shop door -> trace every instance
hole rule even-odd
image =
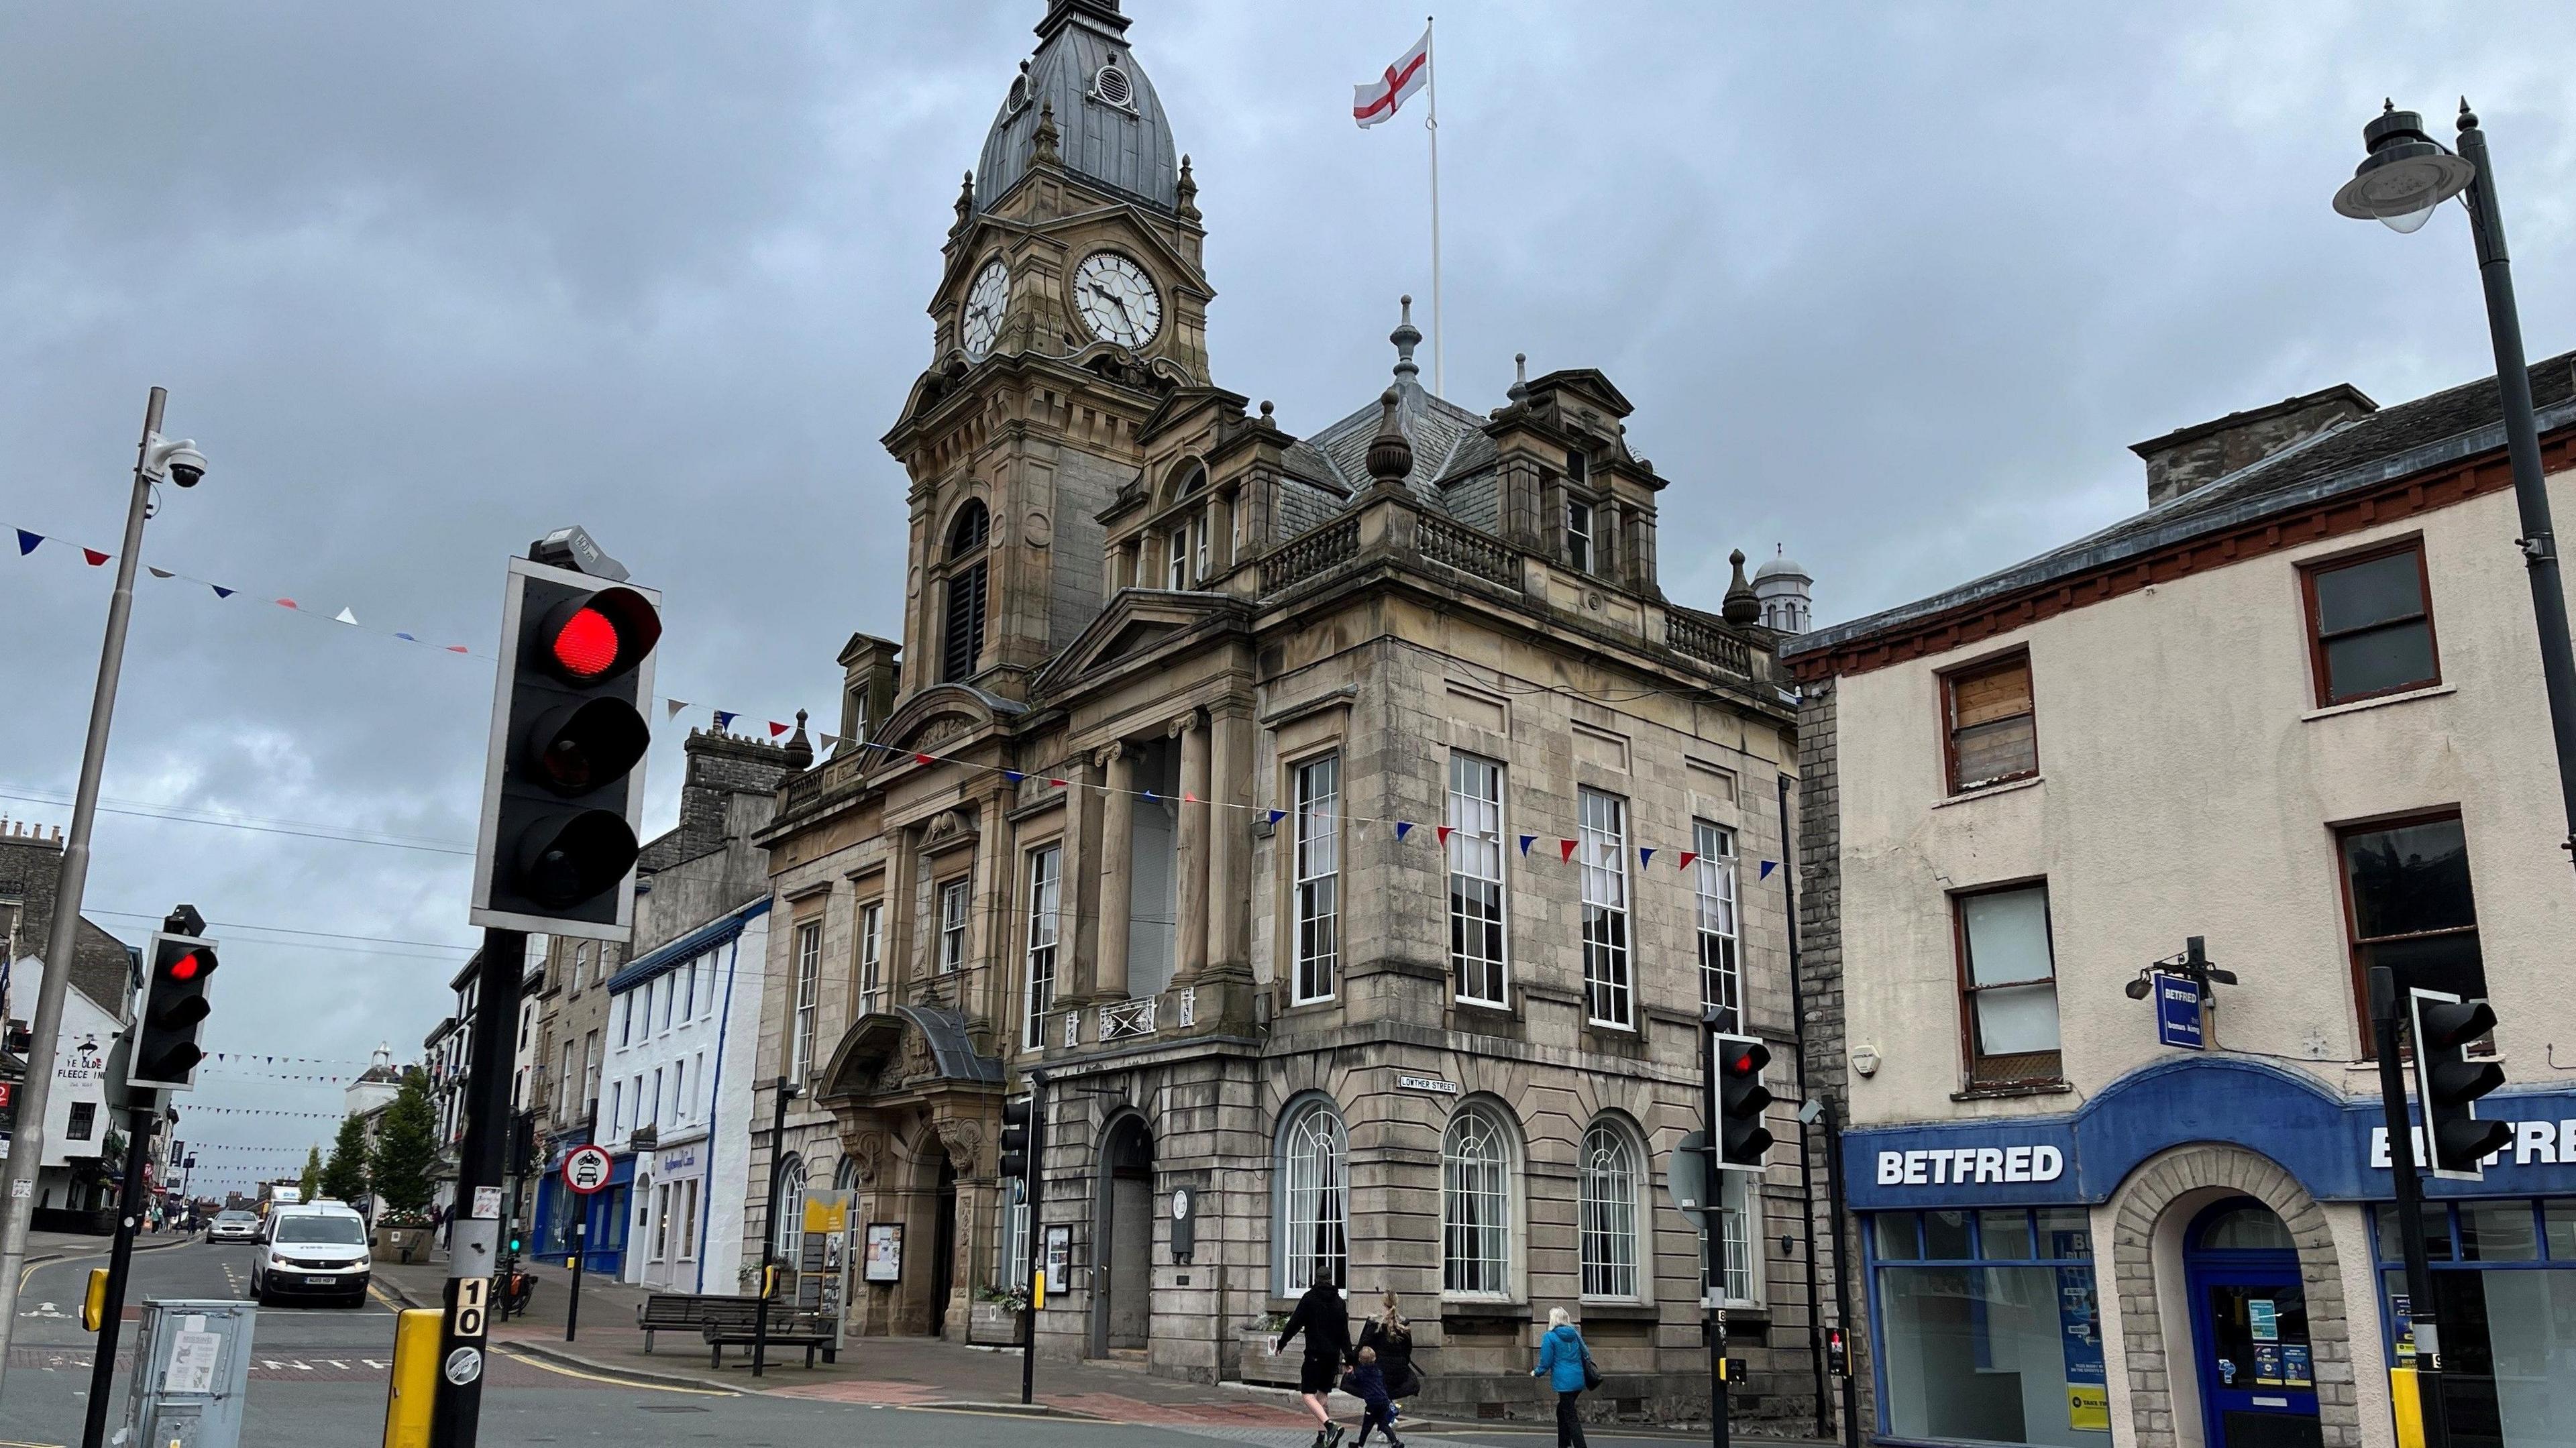
[[[2303,1283],[2294,1252],[2222,1250],[2198,1250],[2187,1255],[2187,1283],[2193,1306],[2195,1354],[2210,1448],[2320,1448],[2322,1436]]]

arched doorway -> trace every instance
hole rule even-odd
[[[939,1162],[933,1203],[934,1223],[930,1273],[930,1330],[933,1336],[946,1337],[949,1322],[951,1298],[954,1290],[958,1216],[957,1176],[953,1162],[942,1152]]]
[[[2315,1448],[2323,1443],[2304,1283],[2294,1238],[2280,1216],[2251,1197],[2232,1197],[2204,1209],[2185,1231],[2184,1256],[2196,1362],[2208,1448]]]
[[[1095,1354],[1146,1348],[1151,1322],[1154,1151],[1152,1136],[1142,1117],[1130,1113],[1113,1123],[1103,1141],[1101,1183],[1098,1196],[1093,1338]]]

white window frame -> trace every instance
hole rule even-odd
[[[1347,1282],[1350,1237],[1347,1129],[1336,1104],[1318,1095],[1294,1106],[1281,1123],[1277,1153],[1278,1215],[1274,1223],[1279,1296],[1297,1296],[1312,1286],[1323,1271],[1337,1284]]]
[[[1442,1293],[1443,1297],[1511,1300],[1515,1278],[1516,1157],[1511,1130],[1489,1106],[1471,1101],[1454,1112],[1442,1138]]]
[[[612,1136],[622,1133],[624,1126],[624,1082],[612,1080],[609,1084],[610,1090],[610,1129]]]
[[[1452,985],[1457,1000],[1501,1008],[1509,1005],[1509,903],[1506,877],[1504,764],[1463,751],[1452,751],[1447,807]],[[1489,886],[1493,895],[1491,920],[1466,912],[1464,889]],[[1472,935],[1490,928],[1494,947],[1490,956],[1464,950]]]
[[[1583,786],[1578,791],[1578,863],[1581,880],[1582,919],[1580,924],[1587,1019],[1594,1025],[1626,1030],[1635,1029],[1634,943],[1627,864],[1627,799]]]
[[[1203,508],[1191,519],[1191,562],[1193,583],[1203,582],[1211,575],[1211,522],[1208,511]]]
[[[859,948],[860,1016],[878,1012],[882,988],[882,934],[883,902],[875,900],[862,907],[860,913]]]
[[[555,1096],[554,1113],[560,1122],[570,1117],[573,1098],[580,1086],[577,1060],[578,1043],[568,1037],[562,1042],[561,1065]]]
[[[972,874],[941,883],[939,887],[938,902],[940,919],[939,972],[944,975],[959,973],[966,964],[970,920]]]
[[[1167,583],[1170,590],[1179,591],[1188,588],[1189,540],[1187,527],[1174,527],[1166,536],[1167,558]]]
[[[640,1124],[658,1127],[660,1110],[664,1093],[665,1069],[657,1066],[652,1073],[652,1089],[645,1117]]]
[[[1043,1044],[1045,1018],[1053,1006],[1060,947],[1062,843],[1050,842],[1028,851],[1029,908],[1024,978],[1023,1050],[1038,1050]]]
[[[1005,1293],[1018,1291],[1027,1281],[1028,1255],[1026,1248],[1028,1226],[1028,1205],[1025,1179],[1012,1178],[997,1203],[997,1257],[995,1281]]]
[[[1750,1224],[1753,1173],[1731,1171],[1720,1173],[1720,1216],[1726,1292],[1723,1301],[1729,1309],[1758,1309],[1763,1306],[1766,1289],[1765,1261],[1755,1249]],[[1695,1234],[1693,1250],[1699,1261],[1698,1276],[1703,1297],[1707,1294],[1709,1284],[1705,1230]]]
[[[1633,1133],[1610,1117],[1600,1117],[1587,1126],[1578,1154],[1578,1258],[1580,1295],[1584,1301],[1633,1302],[1642,1300],[1643,1220],[1640,1192],[1644,1154]]]
[[[696,1226],[699,1197],[699,1179],[690,1177],[681,1183],[684,1206],[680,1216],[680,1226],[677,1261],[694,1261],[696,1250]]]
[[[801,1155],[790,1153],[781,1167],[777,1193],[778,1219],[770,1225],[772,1243],[778,1260],[790,1266],[801,1260],[802,1228],[807,1183],[806,1168]]]
[[[1566,500],[1564,525],[1569,566],[1578,572],[1589,575],[1596,571],[1597,552],[1594,534],[1595,520],[1595,506],[1586,500],[1568,496]]]
[[[799,923],[795,940],[794,995],[788,1076],[792,1081],[801,1081],[812,1063],[816,1037],[822,922],[818,919]]]
[[[617,999],[620,1023],[617,1045],[621,1049],[629,1047],[632,1042],[634,1019],[634,994],[631,990]]]
[[[1295,964],[1291,985],[1293,1005],[1333,1000],[1338,982],[1338,918],[1340,755],[1329,753],[1298,763],[1293,770],[1292,922]]]
[[[1695,851],[1696,935],[1703,1007],[1733,1008],[1738,1014],[1737,1029],[1741,1029],[1742,994],[1740,893],[1739,895],[1735,830],[1696,818],[1693,822]]]
[[[672,1187],[668,1182],[656,1184],[653,1205],[654,1221],[651,1253],[648,1260],[657,1263],[667,1260],[670,1246],[669,1227],[670,1223]]]

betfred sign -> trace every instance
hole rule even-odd
[[[1882,1151],[1876,1155],[1876,1184],[1885,1187],[1941,1185],[2016,1184],[2054,1182],[2064,1174],[2065,1160],[2062,1150],[2050,1145],[2023,1145],[2006,1147],[1970,1146],[1934,1150]]]

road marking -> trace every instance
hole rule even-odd
[[[389,1370],[389,1363],[371,1359],[361,1359],[360,1361],[367,1367],[374,1370]],[[0,1448],[5,1448],[5,1445],[0,1445]]]
[[[650,1383],[589,1373],[563,1366],[533,1355],[521,1353],[506,1346],[496,1346],[492,1351],[505,1353],[517,1362],[568,1377],[622,1387],[661,1392],[703,1396],[739,1396],[734,1390],[722,1388],[692,1388]]]
[[[348,1363],[336,1360],[322,1360],[327,1365],[340,1370],[345,1371],[349,1370]]]
[[[24,1318],[42,1318],[67,1319],[69,1315],[59,1311],[54,1303],[47,1301],[40,1301],[36,1308],[19,1314]]]

